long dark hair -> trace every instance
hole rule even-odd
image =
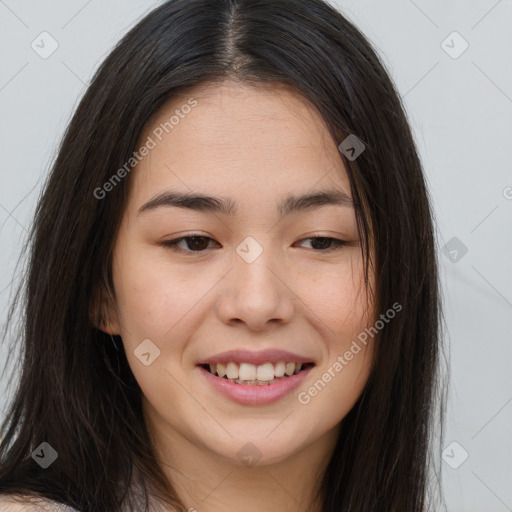
[[[38,205],[30,235],[30,251],[23,291],[10,308],[9,321],[19,306],[23,307],[20,362],[21,376],[2,428],[0,455],[0,492],[43,496],[69,505],[81,511],[116,512],[128,503],[130,482],[136,478],[140,487],[176,506],[184,507],[159,466],[142,415],[141,391],[129,367],[120,339],[112,340],[91,321],[92,302],[98,291],[113,290],[110,268],[113,245],[127,199],[130,175],[120,181],[103,201],[94,192],[130,159],[149,120],[172,96],[200,83],[236,80],[252,85],[286,84],[302,94],[319,111],[337,144],[354,134],[367,148],[356,160],[340,152],[348,171],[360,234],[367,282],[371,247],[375,248],[375,311],[384,312],[395,302],[403,308],[379,335],[372,373],[361,397],[342,422],[339,440],[319,488],[324,512],[417,512],[427,510],[434,428],[443,414],[434,414],[440,393],[441,313],[433,213],[421,165],[400,97],[371,44],[344,16],[322,0],[169,0],[148,14],[120,42],[100,66],[70,122]],[[45,471],[30,456],[45,441],[58,452],[58,459]]]

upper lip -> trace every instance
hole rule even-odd
[[[309,363],[314,361],[310,358],[306,357],[291,352],[278,349],[270,349],[256,352],[244,350],[232,350],[220,353],[204,359],[198,362],[197,365],[210,364],[214,364],[232,362],[239,363],[248,363],[256,365],[260,365],[266,363],[276,363],[281,361],[285,362],[304,363]]]

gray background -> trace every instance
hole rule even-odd
[[[437,218],[438,253],[441,266],[450,367],[449,403],[442,465],[444,489],[449,510],[455,512],[512,512],[512,342],[512,275],[510,262],[512,251],[512,168],[509,155],[512,118],[512,0],[389,0],[340,0],[334,3],[371,39],[384,60],[402,96],[421,152]],[[16,263],[37,198],[66,125],[95,69],[129,27],[160,2],[145,0],[0,0],[0,148],[0,320],[5,323],[6,307],[16,281]],[[58,49],[45,60],[31,48],[32,41],[49,50],[51,41],[38,36],[46,30],[58,43]],[[0,382],[0,408],[6,404],[5,379]],[[10,356],[5,347],[0,347],[1,363]]]

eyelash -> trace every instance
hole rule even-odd
[[[159,245],[176,252],[195,253],[199,254],[203,253],[206,249],[201,250],[197,251],[189,250],[185,250],[178,247],[177,246],[181,241],[185,240],[189,240],[195,238],[214,240],[211,238],[203,235],[197,234],[192,234],[190,235],[162,242]],[[327,249],[318,249],[313,252],[328,253],[340,250],[345,246],[348,245],[348,242],[335,238],[331,237],[319,236],[314,237],[310,237],[300,240],[300,242],[307,240],[315,240],[320,239],[325,240],[329,240],[333,242],[335,246]]]

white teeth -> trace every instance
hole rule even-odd
[[[275,376],[278,377],[283,377],[285,373],[285,362],[277,362],[275,366]]]
[[[255,365],[246,363],[241,363],[239,369],[238,376],[240,380],[251,381],[256,379],[257,371]]]
[[[293,374],[295,370],[295,363],[287,363],[285,369],[285,371],[286,375],[290,376],[293,375]]]
[[[229,362],[227,365],[226,370],[226,375],[228,379],[238,379],[239,375],[239,368],[237,364],[233,362]]]
[[[258,381],[254,380],[249,380],[237,379],[233,382],[235,382],[238,384],[254,385],[258,383]]]
[[[303,363],[287,363],[281,361],[274,364],[269,362],[257,366],[249,363],[237,363],[233,362],[213,364],[209,364],[209,368],[211,373],[227,380],[243,384],[256,385],[262,385],[272,383],[275,379],[279,379],[299,373],[303,366]]]
[[[217,364],[217,372],[218,376],[222,378],[223,377],[226,375],[226,370],[225,366],[221,363]],[[211,372],[215,375],[215,369]],[[211,369],[212,365],[210,365],[210,367]],[[213,366],[215,366],[214,364]]]
[[[258,381],[269,381],[273,380],[274,376],[274,367],[272,363],[266,363],[257,367],[257,375],[256,377]]]

